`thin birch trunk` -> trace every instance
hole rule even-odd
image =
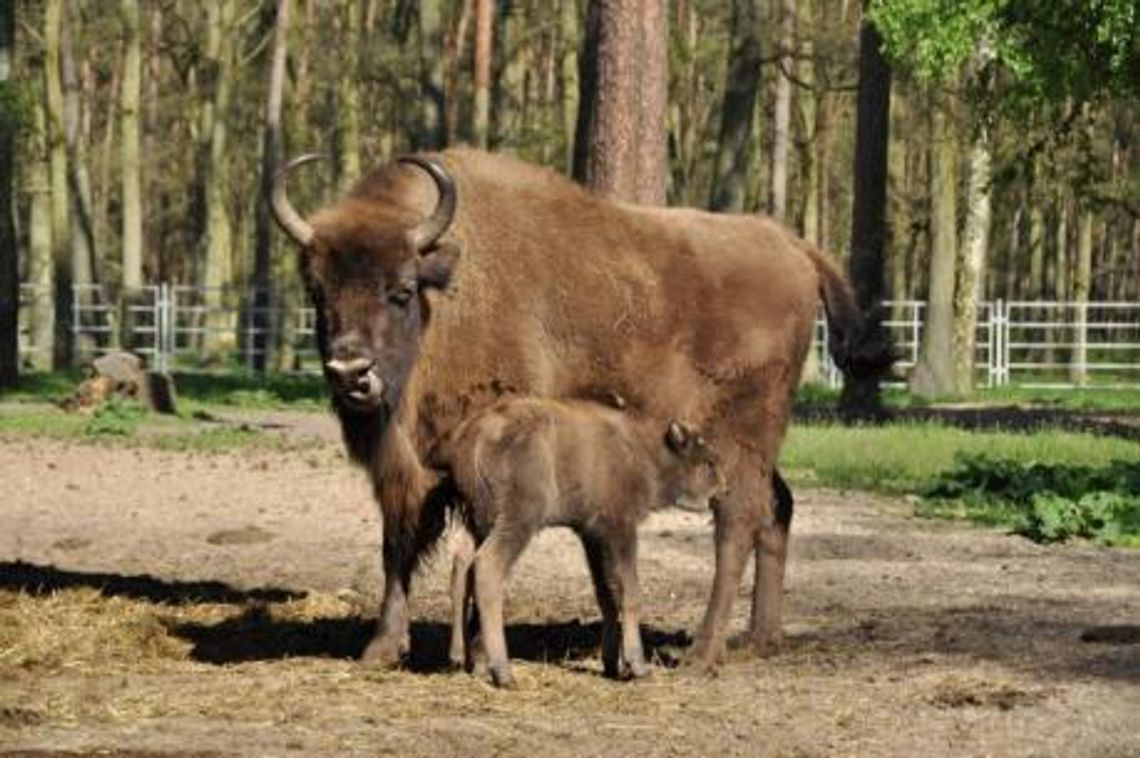
[[[361,14],[358,0],[345,0],[339,9],[342,46],[341,73],[338,83],[339,87],[338,117],[339,123],[339,176],[341,191],[346,192],[361,175],[360,145],[361,137],[360,114],[361,106],[359,56],[361,41]]]
[[[124,57],[122,87],[120,94],[119,122],[121,139],[120,161],[122,204],[122,285],[129,290],[138,290],[142,285],[142,213],[139,110],[141,90],[140,22],[138,0],[121,0],[121,18],[123,27]]]
[[[60,369],[69,367],[74,359],[73,329],[74,321],[72,284],[74,276],[71,245],[70,200],[67,178],[68,174],[61,67],[62,0],[46,0],[44,21],[45,93],[51,191],[51,241],[54,275],[55,338],[53,345],[53,368]]]
[[[489,141],[489,119],[492,43],[494,23],[494,0],[476,0],[476,23],[474,57],[474,95],[473,136],[475,144],[480,147],[486,149]]]
[[[960,396],[970,395],[974,388],[974,371],[976,347],[977,311],[980,298],[981,281],[987,261],[992,221],[992,156],[988,128],[982,124],[978,129],[971,146],[969,162],[970,172],[967,194],[967,213],[958,267],[955,297],[953,357],[955,393]]]
[[[0,387],[11,387],[17,383],[19,375],[19,305],[20,297],[19,264],[15,224],[15,205],[13,201],[15,190],[16,137],[20,126],[11,112],[0,112]],[[2,3],[0,7],[0,91],[7,92],[12,80],[12,66],[15,56],[15,9],[12,3]]]
[[[1074,349],[1070,364],[1070,379],[1074,384],[1083,385],[1088,382],[1087,362],[1088,358],[1087,351],[1088,304],[1090,299],[1093,246],[1094,216],[1092,210],[1086,207],[1081,209],[1078,225],[1077,255],[1073,281],[1073,300],[1075,304],[1074,325]]]
[[[782,0],[779,4],[780,49],[775,88],[775,101],[773,115],[773,142],[769,194],[769,211],[774,218],[785,219],[787,212],[788,160],[791,145],[790,126],[792,91],[791,73],[794,69],[796,26],[796,0]]]
[[[579,104],[579,72],[578,47],[580,40],[577,6],[576,0],[560,0],[561,59],[560,64],[561,92],[561,110],[565,148],[566,172],[573,174],[576,128]]]
[[[957,245],[956,219],[957,213],[957,146],[948,114],[936,104],[932,114],[931,141],[932,145],[931,206],[932,243],[928,294],[919,358],[910,380],[910,390],[919,396],[930,398],[948,395],[954,390],[952,354]]]

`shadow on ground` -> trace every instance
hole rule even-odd
[[[170,633],[194,643],[191,656],[198,661],[220,664],[299,657],[358,659],[373,636],[376,621],[358,616],[300,621],[275,619],[261,606],[255,606],[238,617],[215,624],[186,623],[173,626]],[[564,622],[510,624],[506,627],[507,643],[512,658],[537,662],[574,661],[596,655],[601,639],[601,622],[583,623],[576,619]],[[449,625],[438,622],[416,622],[412,624],[412,653],[405,664],[412,670],[423,674],[448,670]],[[650,627],[641,627],[647,656],[667,667],[678,663],[677,651],[692,643],[686,631],[666,631]]]
[[[264,588],[242,590],[218,581],[170,581],[147,575],[127,575],[108,573],[71,571],[50,566],[42,566],[21,561],[0,562],[0,588],[39,596],[66,589],[91,588],[99,590],[103,595],[125,597],[163,604],[215,603],[238,604],[252,601],[281,602],[304,597],[306,593],[279,588]]]

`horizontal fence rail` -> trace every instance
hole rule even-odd
[[[96,285],[75,285],[72,290],[72,329],[77,359],[82,362],[111,350],[130,349],[144,356],[157,369],[221,370],[262,365],[281,371],[318,372],[315,313],[300,289],[265,290],[158,283],[132,290]],[[999,301],[983,301],[977,305],[975,367],[978,386],[1073,387],[1087,384],[1102,387],[1140,387],[1140,304],[1128,302]],[[918,361],[925,327],[926,304],[921,300],[883,302],[884,321],[897,355],[893,383],[901,383]],[[20,356],[26,364],[43,357],[47,346],[35,344],[34,307],[51,293],[44,287],[24,283],[21,287]],[[821,318],[817,323],[809,370],[817,380],[838,388],[842,377],[827,353],[827,323]]]

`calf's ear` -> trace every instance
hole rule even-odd
[[[419,256],[416,261],[416,274],[418,283],[421,288],[430,288],[443,289],[447,287],[459,258],[460,251],[457,244],[449,241],[439,243],[434,249]]]

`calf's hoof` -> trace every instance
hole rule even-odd
[[[379,668],[396,668],[400,666],[407,649],[398,641],[389,637],[376,637],[367,646],[361,657],[361,662],[366,665]]]
[[[488,669],[492,683],[498,688],[505,689],[513,689],[517,688],[517,681],[509,664],[500,664],[496,665],[489,665]]]

